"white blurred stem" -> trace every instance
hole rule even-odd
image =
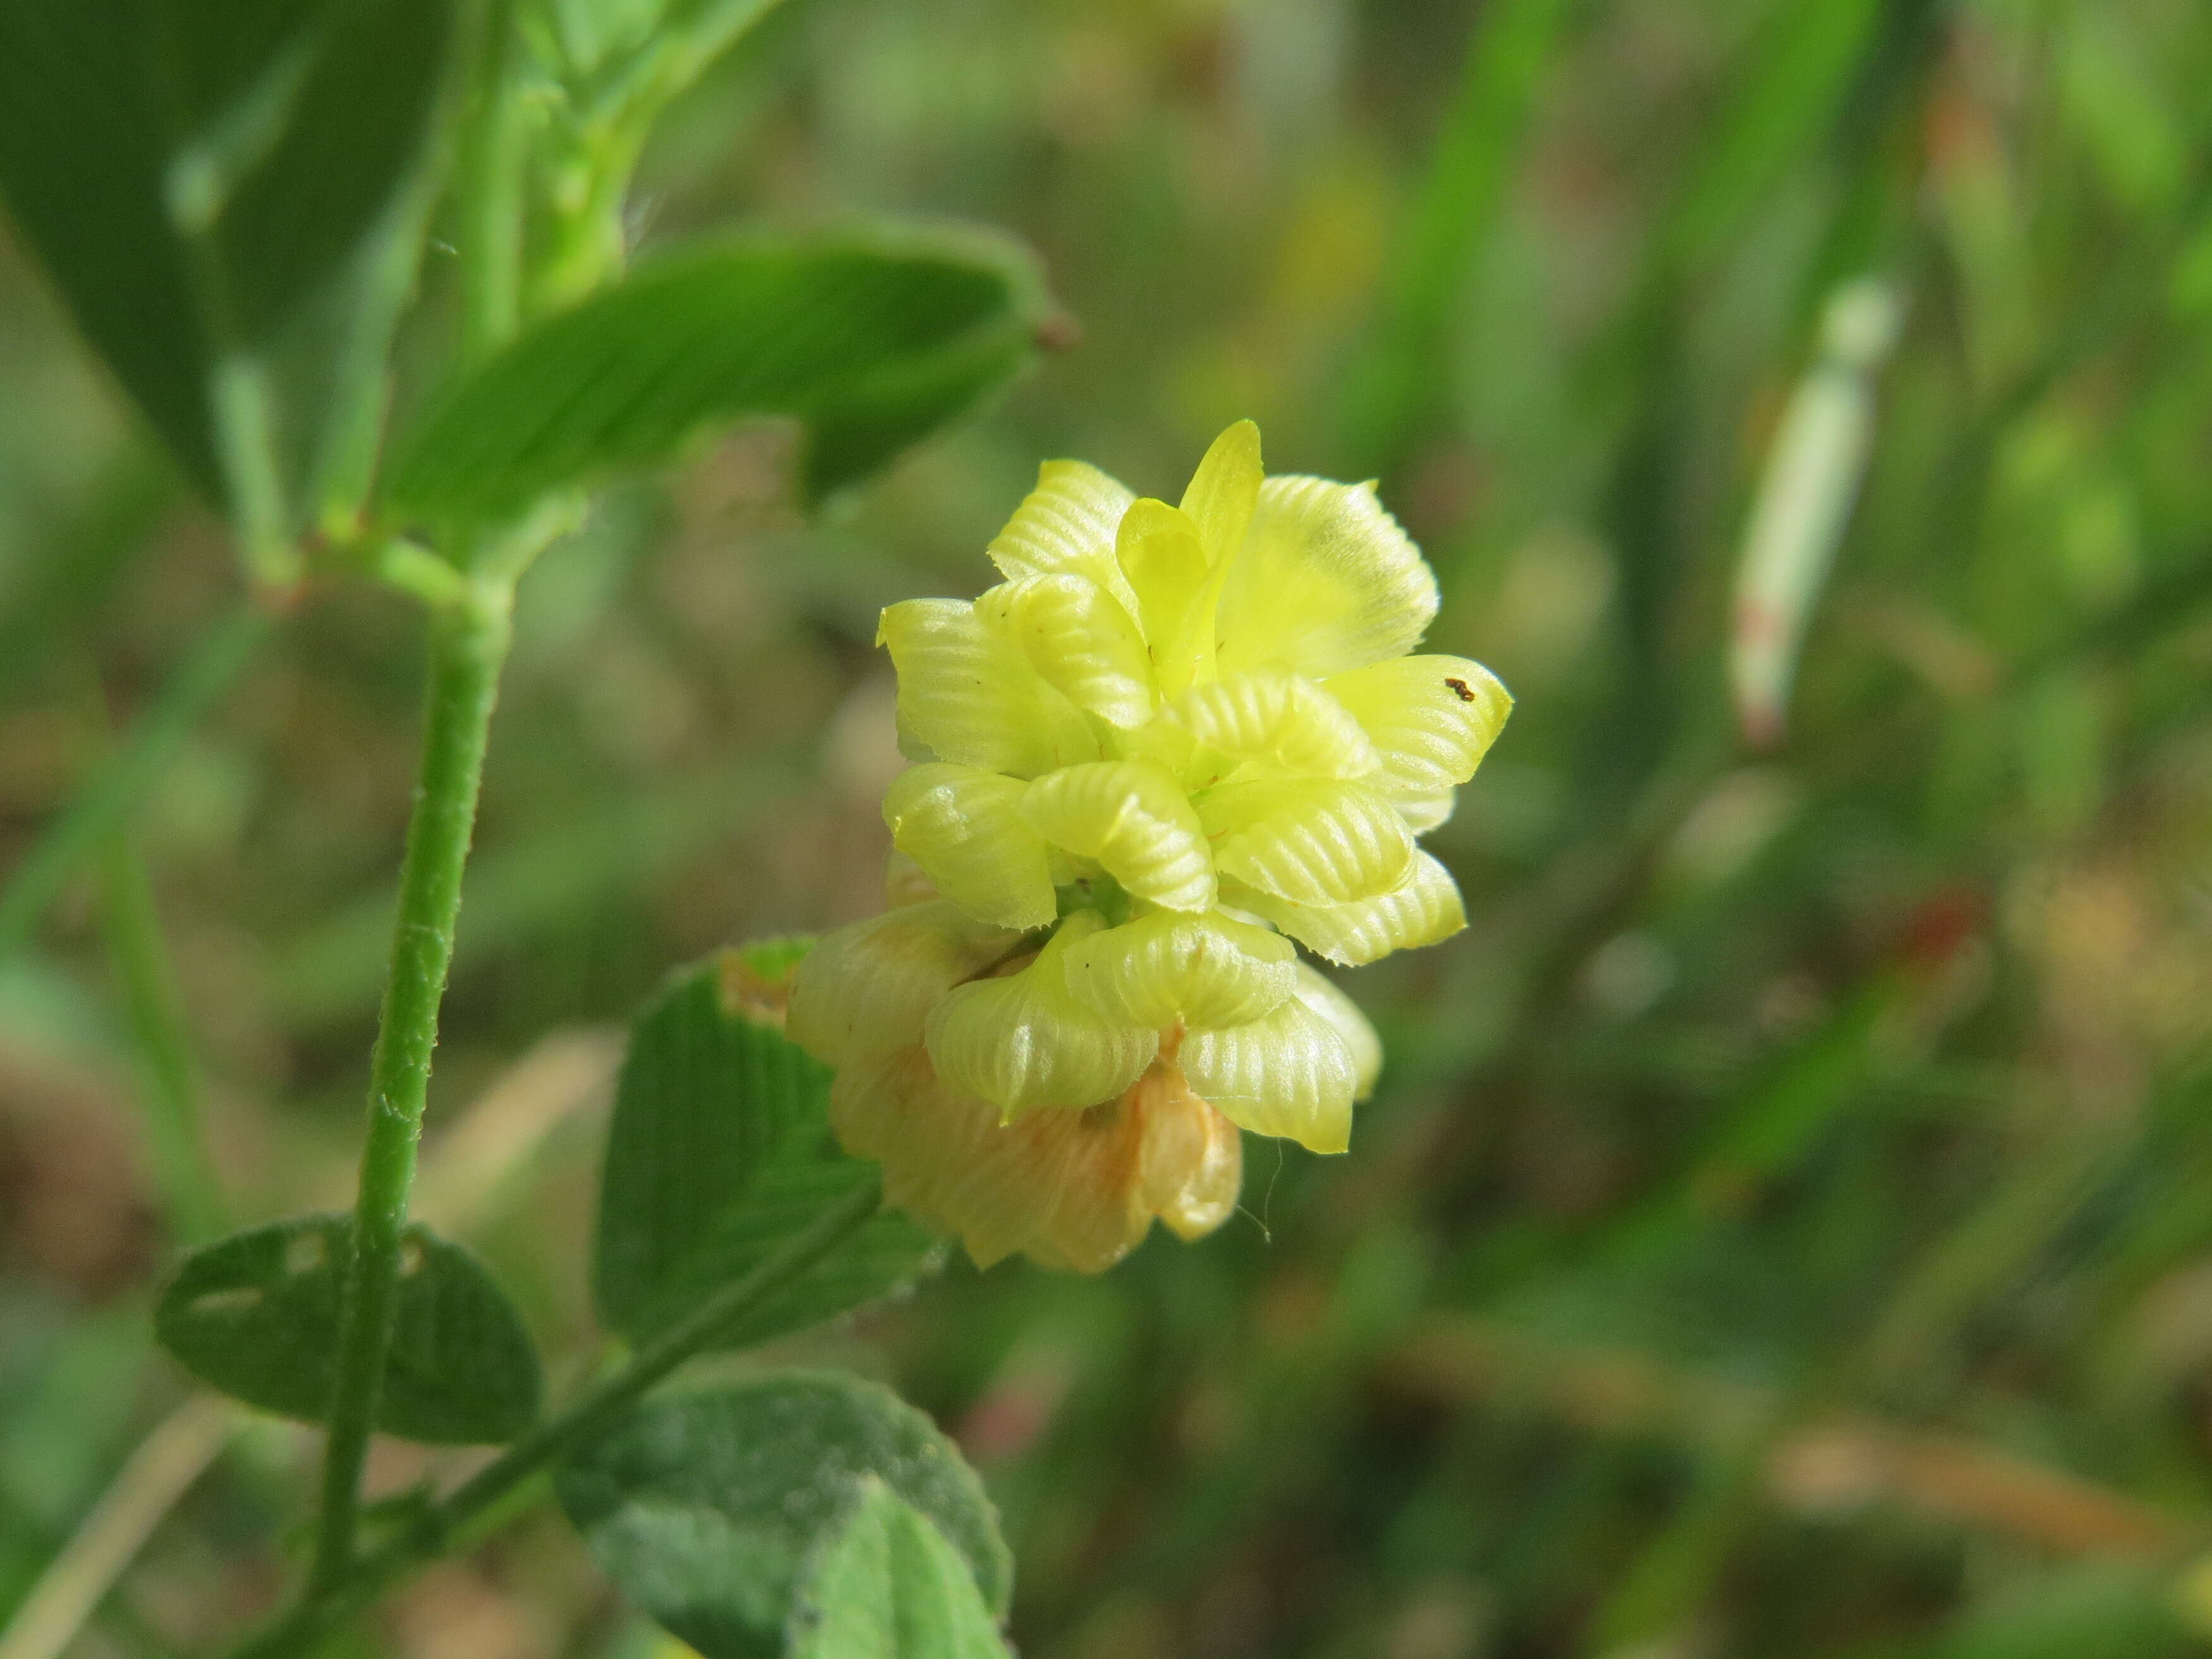
[[[1843,285],[1829,300],[1822,314],[1820,356],[1799,382],[1775,434],[1749,520],[1739,562],[1730,662],[1731,684],[1745,737],[1755,746],[1770,747],[1783,735],[1798,659],[1814,607],[1829,575],[1866,471],[1875,428],[1875,376],[1894,343],[1900,319],[1899,301],[1892,288],[1880,278],[1863,277]]]

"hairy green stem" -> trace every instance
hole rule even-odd
[[[408,1571],[446,1553],[456,1540],[553,1462],[602,1434],[645,1394],[687,1360],[716,1346],[722,1335],[858,1231],[879,1211],[880,1184],[871,1181],[827,1208],[747,1274],[702,1301],[692,1312],[640,1348],[626,1365],[591,1389],[564,1412],[514,1445],[397,1535],[357,1559],[349,1559],[329,1582],[311,1586],[308,1595],[289,1614],[236,1650],[233,1659],[299,1659],[331,1637]]]
[[[144,858],[128,830],[118,830],[108,837],[100,864],[102,910],[109,955],[147,1074],[145,1110],[152,1159],[163,1189],[169,1223],[184,1243],[200,1243],[223,1231],[228,1224],[225,1200],[206,1145],[202,1108],[185,1022]]]
[[[460,601],[434,613],[420,780],[406,839],[389,971],[371,1066],[368,1140],[362,1160],[352,1251],[343,1297],[311,1595],[337,1584],[352,1565],[362,1472],[378,1405],[391,1334],[394,1297],[429,1075],[499,677],[510,641],[513,583],[473,581]]]

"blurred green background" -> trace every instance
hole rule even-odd
[[[1256,416],[1273,470],[1376,477],[1443,584],[1432,646],[1490,663],[1520,702],[1436,848],[1468,895],[1465,936],[1348,977],[1392,1056],[1346,1159],[1254,1143],[1242,1216],[1194,1249],[1158,1237],[1100,1280],[957,1263],[902,1304],[788,1348],[890,1379],[957,1435],[1000,1502],[1021,1568],[1013,1634],[1032,1659],[2149,1658],[2212,1650],[2212,10],[2179,0],[792,0],[689,96],[647,155],[632,223],[639,244],[743,216],[792,221],[880,208],[1004,224],[1035,244],[1080,333],[1008,399],[813,523],[787,499],[781,435],[742,432],[660,483],[623,489],[529,578],[493,753],[433,1103],[424,1211],[491,1258],[570,1382],[596,1352],[582,1285],[599,1128],[621,1019],[671,967],[730,939],[844,921],[878,904],[892,682],[871,637],[882,604],[984,586],[982,546],[1048,456],[1074,455],[1170,495],[1221,425]],[[365,585],[311,592],[188,742],[137,830],[224,1178],[242,1220],[343,1200],[416,744],[416,617]],[[110,947],[132,866],[107,856],[0,965],[0,1623],[143,1445],[212,1454],[145,1322],[168,1241],[143,1123],[130,1010],[161,969]],[[236,603],[221,532],[157,460],[20,253],[0,242],[0,869],[21,862],[110,740]],[[1756,751],[1738,735],[1725,678],[1736,560],[1769,446],[1838,286],[1874,274],[1903,305],[1862,498],[1816,608],[1786,737]],[[313,1442],[265,1421],[244,1427],[162,1521],[76,1650],[151,1656],[202,1649],[277,1592]],[[357,1650],[442,1659],[644,1654],[652,1642],[544,1511],[398,1596]],[[392,1445],[372,1474],[394,1490],[456,1461]]]

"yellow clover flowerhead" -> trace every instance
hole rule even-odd
[[[988,551],[1006,580],[973,602],[921,599],[887,608],[879,631],[896,667],[902,744],[916,763],[891,785],[884,808],[895,844],[888,912],[825,937],[799,967],[788,1018],[791,1034],[836,1071],[831,1116],[846,1147],[883,1164],[889,1200],[961,1236],[980,1265],[1022,1249],[1046,1264],[1097,1272],[1127,1252],[1158,1218],[1186,1239],[1212,1231],[1233,1211],[1241,1179],[1240,1127],[1333,1153],[1347,1146],[1353,1103],[1372,1088],[1382,1049],[1362,1013],[1291,946],[1352,966],[1443,939],[1465,925],[1455,884],[1415,837],[1442,823],[1506,718],[1511,699],[1486,669],[1460,657],[1411,654],[1437,609],[1433,573],[1369,486],[1262,474],[1257,428],[1244,421],[1215,441],[1177,507],[1133,494],[1091,466],[1055,460]]]

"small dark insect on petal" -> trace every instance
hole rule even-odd
[[[1447,677],[1443,683],[1452,690],[1462,702],[1471,703],[1477,701],[1477,696],[1464,679]]]

